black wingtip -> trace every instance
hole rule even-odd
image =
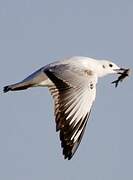
[[[11,90],[10,86],[6,86],[3,88],[3,92],[6,93]]]

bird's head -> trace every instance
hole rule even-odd
[[[114,63],[110,61],[104,60],[100,60],[99,62],[98,60],[97,69],[98,73],[97,71],[99,77],[100,77],[110,74],[121,74],[126,70],[123,68],[121,68]]]

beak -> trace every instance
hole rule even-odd
[[[117,80],[113,81],[112,84],[115,83],[115,87],[117,87],[119,82],[122,82],[123,80],[124,79],[130,75],[131,70],[129,69],[122,68],[119,68],[114,70],[117,74],[121,74],[120,75]]]
[[[114,70],[116,73],[121,75],[127,71],[129,69],[122,68],[118,68],[120,69],[114,69]]]

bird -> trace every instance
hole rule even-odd
[[[23,90],[33,87],[47,87],[52,95],[54,102],[54,111],[56,126],[56,131],[58,131],[61,143],[62,151],[64,158],[70,160],[73,156],[78,148],[84,134],[89,117],[91,112],[92,106],[95,100],[96,96],[96,86],[98,82],[98,79],[104,76],[111,74],[121,74],[125,72],[125,69],[118,66],[114,63],[108,60],[96,59],[87,57],[77,56],[72,57],[57,61],[58,60],[43,67],[33,73],[23,80],[15,84],[8,85],[3,88],[3,92]]]

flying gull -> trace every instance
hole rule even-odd
[[[22,90],[32,87],[36,87],[40,86],[44,87],[48,87],[54,100],[54,105],[56,125],[56,131],[59,131],[60,136],[61,144],[63,151],[64,158],[70,160],[73,156],[77,149],[80,143],[83,136],[88,119],[90,115],[91,109],[96,96],[96,85],[98,81],[98,78],[102,77],[109,74],[121,74],[121,78],[120,78],[112,83],[117,83],[126,77],[127,69],[121,68],[112,62],[105,60],[98,60],[86,57],[72,57],[66,59],[49,64],[41,68],[20,82],[12,85],[5,86],[3,90],[4,92]]]

